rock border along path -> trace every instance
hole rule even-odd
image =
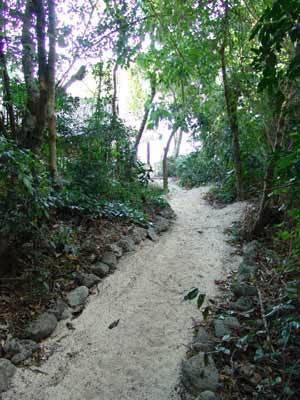
[[[38,370],[22,368],[15,374],[12,388],[2,395],[4,400],[154,400],[179,399],[174,389],[179,378],[180,366],[186,352],[185,345],[192,337],[191,318],[195,316],[195,304],[183,301],[184,294],[192,287],[197,287],[210,298],[216,294],[214,280],[222,278],[226,271],[227,266],[231,268],[238,265],[239,257],[230,255],[232,249],[227,242],[223,231],[239,218],[244,206],[239,202],[221,209],[213,209],[202,199],[208,188],[199,188],[188,191],[173,186],[170,202],[177,215],[173,228],[157,242],[145,241],[138,251],[122,257],[115,272],[99,284],[99,294],[91,297],[82,315],[71,322],[75,330],[69,331],[63,321],[59,323],[54,334],[43,344],[54,353]]]

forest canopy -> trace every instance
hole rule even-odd
[[[260,375],[255,387],[264,398],[296,399],[300,373],[299,363],[300,223],[300,0],[0,0],[0,289],[9,283],[10,304],[9,317],[13,322],[16,313],[23,324],[47,308],[51,301],[63,298],[67,292],[82,284],[82,275],[110,250],[108,264],[99,266],[101,279],[117,266],[117,255],[111,249],[111,242],[123,243],[118,256],[135,247],[134,236],[138,243],[147,238],[158,240],[153,221],[157,218],[162,232],[167,229],[174,214],[166,200],[168,177],[176,178],[178,183],[187,189],[203,185],[210,185],[206,200],[218,208],[234,201],[247,201],[248,205],[239,231],[231,230],[238,238],[241,251],[244,240],[262,240],[278,261],[272,272],[264,275],[270,301],[265,310],[261,296],[258,304],[263,320],[238,340],[231,356],[219,340],[219,353],[230,355],[230,364],[233,370],[233,358],[238,352],[243,360],[249,345],[257,363],[269,378],[264,381]],[[159,166],[151,164],[150,146],[146,139],[149,132],[164,144]],[[122,114],[124,91],[128,89],[126,104],[131,113],[131,121]],[[194,151],[182,155],[182,143],[187,137]],[[198,309],[202,306],[206,294],[198,293]],[[147,159],[141,157],[141,146],[147,144]],[[153,184],[153,170],[163,181]],[[249,302],[246,297],[246,314],[241,312],[242,319],[247,319]],[[263,263],[255,253],[255,269]],[[242,377],[248,395],[252,391]],[[0,331],[0,358],[3,339]],[[237,385],[231,373],[231,386]],[[192,292],[197,297],[198,289],[193,288]],[[202,237],[198,226],[196,236]]]

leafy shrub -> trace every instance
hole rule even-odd
[[[198,186],[214,182],[217,182],[219,185],[228,178],[226,171],[228,171],[228,167],[225,162],[225,161],[216,156],[212,157],[207,155],[204,149],[201,149],[186,156],[180,157],[177,161],[176,167],[177,175],[179,178],[181,185],[189,187]]]
[[[64,184],[60,193],[56,194],[56,204],[60,207],[67,207],[85,212],[91,214],[103,214],[110,209],[114,209],[111,215],[124,216],[134,216],[135,219],[139,219],[132,210],[142,211],[146,202],[150,203],[163,205],[163,200],[161,199],[162,191],[159,189],[154,189],[152,185],[148,185],[149,181],[144,177],[145,173],[143,166],[140,163],[135,166],[130,165],[131,160],[121,160],[118,169],[115,164],[116,159],[120,154],[112,153],[112,159],[106,160],[107,153],[101,148],[101,143],[97,140],[85,138],[85,141],[79,141],[75,147],[76,151],[70,152],[70,157],[66,160],[63,172],[64,176]],[[122,210],[120,210],[120,204],[124,204]]]
[[[177,159],[176,159],[173,157],[169,157],[167,158],[168,168],[168,177],[177,177]],[[154,167],[156,175],[159,177],[162,177],[163,175],[163,165],[162,161],[158,161],[160,162],[155,163]]]
[[[166,206],[166,202],[162,196],[163,192],[161,188],[157,188],[152,185],[145,187],[137,181],[129,182],[127,184],[117,181],[112,181],[107,183],[107,191],[99,193],[95,192],[91,193],[87,193],[84,186],[73,188],[66,185],[61,192],[56,193],[54,200],[56,207],[63,209],[67,208],[72,211],[79,212],[94,216],[99,216],[127,218],[139,223],[146,222],[147,218],[144,211],[147,206],[162,208]]]
[[[189,187],[199,186],[207,184],[215,184],[211,192],[214,198],[218,201],[225,203],[233,202],[236,196],[235,177],[231,162],[226,157],[208,155],[204,148],[185,156],[181,157],[177,160],[176,167],[176,175],[179,177],[179,181],[182,186]],[[262,181],[264,168],[259,158],[252,155],[245,155],[243,161],[244,173],[243,180],[248,193],[255,192]]]
[[[215,185],[210,191],[211,194],[216,201],[227,204],[233,202],[235,199],[235,178],[234,171],[232,170],[227,173],[227,174],[226,178],[221,182]]]
[[[42,221],[48,217],[50,187],[43,163],[34,156],[30,151],[17,147],[15,143],[0,136],[0,210],[1,222],[0,233],[3,235],[30,235],[37,231]]]

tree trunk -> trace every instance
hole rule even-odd
[[[21,40],[22,44],[22,63],[27,95],[25,115],[22,124],[22,136],[20,140],[23,145],[34,150],[40,146],[40,135],[35,132],[36,126],[36,120],[38,97],[39,97],[37,84],[34,75],[35,44],[31,34],[31,32],[33,25],[33,5],[31,1],[27,0],[23,20],[22,36]]]
[[[177,135],[174,136],[174,157],[175,159],[179,157],[181,144],[182,142],[183,132],[184,131],[180,130]]]
[[[36,1],[27,0],[23,19],[22,40],[22,63],[27,95],[26,113],[23,120],[22,135],[21,141],[24,146],[30,149],[34,152],[38,152],[43,141],[43,133],[46,121],[47,97],[47,72],[46,49],[45,39],[46,39],[45,29],[46,25],[44,5],[42,0],[34,0]],[[37,85],[34,73],[35,68],[34,63],[36,56],[35,42],[31,33],[33,26],[33,16],[35,12],[36,18],[36,26],[35,28],[37,40],[38,78],[39,85]]]
[[[102,108],[102,89],[103,71],[103,64],[100,60],[99,65],[99,70],[97,76],[99,80],[97,87],[97,94],[96,107],[96,111],[97,115],[101,112]]]
[[[5,122],[5,118],[3,113],[1,111],[0,114],[0,133],[1,135],[5,135],[6,133],[5,124],[4,120]]]
[[[273,183],[276,164],[280,155],[280,151],[283,146],[285,129],[286,123],[286,119],[291,91],[291,84],[289,81],[288,84],[287,95],[285,99],[282,103],[279,116],[277,122],[275,133],[274,144],[272,147],[272,153],[265,173],[264,182],[264,186],[262,196],[261,196],[259,209],[252,229],[249,236],[254,236],[259,235],[262,231],[265,225],[266,220],[265,215],[268,208],[268,202],[271,193],[273,189],[272,187]]]
[[[145,105],[144,112],[144,113],[138,133],[135,141],[134,148],[134,160],[135,162],[137,158],[138,148],[139,145],[146,126],[150,111],[156,92],[156,83],[154,78],[152,79],[151,80],[151,92],[150,96]]]
[[[237,97],[230,87],[227,76],[225,56],[225,46],[223,45],[220,52],[221,56],[222,76],[223,80],[225,100],[228,118],[231,131],[232,139],[232,147],[234,166],[235,170],[236,182],[237,200],[244,200],[244,195],[242,173],[242,167],[239,137],[240,134],[239,129],[237,113]]]
[[[5,29],[4,6],[3,0],[0,0],[0,64],[3,86],[3,95],[4,105],[7,111],[10,127],[10,132],[12,137],[16,139],[16,125],[12,97],[10,85],[10,78],[8,73],[7,66],[5,51],[5,40],[6,34]]]
[[[82,81],[86,75],[86,67],[87,66],[83,65],[77,70],[77,72],[73,74],[67,82],[62,86],[58,86],[58,88],[62,89],[65,93],[69,87],[74,83],[78,81]],[[50,24],[50,19],[49,21]],[[49,17],[50,18],[50,14]]]
[[[223,42],[220,50],[222,77],[223,79],[224,93],[227,113],[232,137],[232,148],[233,158],[236,180],[236,184],[237,200],[244,200],[243,178],[241,157],[239,137],[240,136],[237,112],[237,103],[238,97],[230,85],[228,81],[228,77],[227,73],[225,52],[227,45],[227,36],[229,33],[229,13],[228,0],[224,0],[224,7],[225,13],[223,22],[224,26],[223,35]]]
[[[150,146],[150,142],[147,142],[147,165],[150,166],[151,164],[151,157]]]
[[[118,113],[117,98],[117,75],[118,67],[118,63],[116,60],[116,62],[113,69],[113,85],[112,104],[112,114],[114,119],[115,119]]]
[[[163,187],[164,191],[168,192],[168,159],[167,161],[169,149],[173,138],[176,133],[177,129],[174,128],[171,133],[166,144],[166,147],[164,148],[163,163]]]
[[[49,153],[49,169],[51,178],[55,182],[57,175],[57,164],[56,141],[56,127],[55,104],[55,83],[56,61],[56,25],[55,4],[55,0],[47,0],[48,4],[49,20],[49,26],[48,30],[49,38],[49,44],[48,67],[47,71],[48,73],[48,108],[47,112],[48,122]]]
[[[44,0],[34,0],[33,2],[35,6],[36,22],[37,47],[38,51],[37,53],[38,65],[39,94],[39,98],[37,108],[37,119],[36,132],[40,135],[39,140],[42,145],[43,139],[43,132],[45,128],[47,120],[47,114],[49,91],[47,56],[46,47],[46,21],[44,4]],[[51,27],[49,25],[48,29]]]

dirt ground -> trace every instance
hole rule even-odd
[[[3,394],[3,400],[155,400],[180,399],[175,389],[179,377],[181,361],[186,354],[186,347],[192,336],[192,318],[202,315],[195,303],[183,301],[183,297],[192,287],[196,287],[210,299],[217,294],[215,281],[223,278],[226,272],[238,265],[239,257],[231,254],[233,249],[226,241],[225,229],[238,220],[244,207],[243,203],[235,203],[219,210],[209,206],[203,198],[208,188],[199,188],[187,191],[173,185],[170,196],[170,202],[177,215],[174,226],[155,243],[147,241],[134,253],[128,254],[121,259],[116,272],[99,284],[99,292],[90,297],[86,308],[80,317],[72,321],[75,330],[69,330],[66,326],[66,322],[61,322],[54,335],[44,343],[45,348],[54,354],[39,368],[20,368],[17,373],[11,390]],[[119,319],[119,323],[112,329],[108,328],[111,323]]]

